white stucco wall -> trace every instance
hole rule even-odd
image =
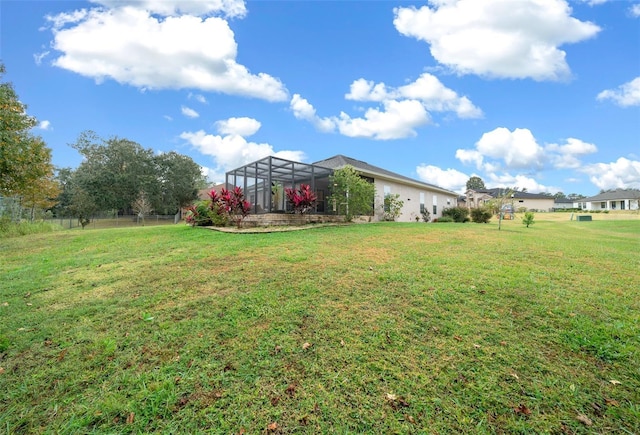
[[[457,195],[431,190],[427,186],[411,185],[392,180],[375,177],[374,182],[376,193],[376,202],[375,215],[377,220],[381,220],[383,212],[384,187],[388,185],[391,194],[399,194],[404,204],[401,210],[401,214],[396,221],[401,222],[414,222],[417,216],[422,222],[422,216],[420,212],[420,192],[424,193],[424,202],[426,210],[431,214],[431,219],[441,217],[443,208],[453,207],[457,205]],[[437,214],[433,214],[434,197],[436,206]]]

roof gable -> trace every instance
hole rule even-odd
[[[454,192],[435,185],[416,180],[387,170],[370,164],[366,162],[342,155],[337,155],[314,163],[312,164],[332,169],[337,169],[349,165],[353,167],[360,172],[366,175],[380,176],[426,187],[432,190],[436,190],[458,196],[458,194]]]

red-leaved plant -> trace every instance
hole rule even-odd
[[[305,184],[301,184],[298,189],[292,188],[285,188],[285,194],[295,213],[303,214],[311,210],[315,207],[317,200],[317,196],[311,189],[310,185]]]
[[[250,213],[251,205],[249,201],[245,200],[242,188],[237,186],[230,190],[222,188],[219,196],[213,189],[209,194],[212,201],[212,208],[216,203],[220,211],[227,214],[231,221],[235,222],[238,228],[240,228],[243,219]]]

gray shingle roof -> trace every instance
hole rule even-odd
[[[555,199],[551,196],[542,194],[528,193],[530,192],[513,191],[514,198],[527,199]],[[490,195],[495,198],[505,195],[509,190],[504,188],[494,188],[490,189],[480,189],[475,192],[481,193],[485,193]]]
[[[579,200],[583,202],[604,201],[609,200],[640,199],[640,190],[634,189],[617,189],[614,191],[605,192],[594,196]]]
[[[370,164],[366,162],[342,155],[337,155],[314,163],[312,164],[332,169],[336,169],[348,165],[352,166],[357,170],[365,174],[378,175],[394,179],[398,179],[412,184],[416,184],[458,196],[458,194],[454,192],[435,185],[416,180],[387,170]]]

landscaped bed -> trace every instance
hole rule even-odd
[[[232,234],[180,226],[61,231],[1,240],[0,261],[0,432],[13,433],[462,433],[640,433],[640,295],[638,289],[640,220],[552,221],[537,213],[534,225],[526,229],[519,220],[485,224],[377,224],[333,226],[304,231],[257,234]]]

